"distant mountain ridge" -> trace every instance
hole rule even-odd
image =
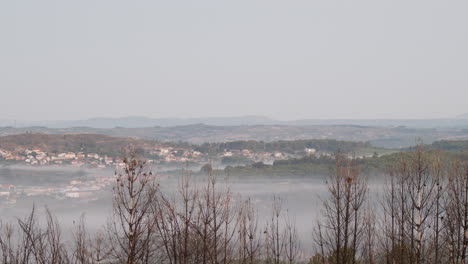
[[[28,133],[67,134],[99,134],[120,137],[128,137],[162,141],[180,142],[179,141],[201,144],[207,142],[222,142],[244,140],[253,140],[269,142],[280,140],[319,139],[333,139],[349,141],[364,141],[372,143],[374,146],[396,148],[406,147],[415,145],[417,139],[421,139],[424,143],[428,144],[438,140],[446,139],[457,140],[468,140],[468,129],[456,128],[435,129],[399,127],[384,127],[349,125],[314,125],[304,126],[282,125],[255,125],[233,126],[212,126],[200,124],[182,126],[164,127],[159,126],[140,128],[127,128],[123,127],[113,128],[95,128],[85,127],[63,128],[29,127],[20,128],[8,127],[0,127],[0,136]]]
[[[310,119],[293,121],[285,122],[289,125],[356,125],[360,126],[381,127],[396,127],[403,126],[413,128],[468,128],[468,119],[458,118],[440,118],[438,119],[322,119]]]
[[[421,119],[306,119],[287,121],[276,120],[265,116],[245,116],[223,117],[189,118],[151,118],[140,116],[133,116],[117,118],[94,118],[83,120],[78,120],[19,122],[12,120],[0,120],[0,127],[34,127],[63,128],[84,127],[105,129],[118,127],[127,128],[173,127],[199,124],[203,124],[211,126],[244,126],[267,125],[307,126],[312,125],[349,125],[373,127],[393,127],[404,126],[412,128],[468,128],[468,112],[455,118]]]
[[[83,120],[68,120],[24,122],[18,122],[15,127],[31,127],[64,128],[80,127],[101,128],[114,128],[118,127],[131,128],[156,127],[167,127],[191,125],[198,124],[202,124],[220,126],[255,125],[270,125],[278,122],[267,117],[259,116],[220,117],[192,118],[151,118],[140,116],[128,116],[130,117],[112,118],[94,118]],[[0,120],[0,126],[15,126],[15,122],[11,120]]]

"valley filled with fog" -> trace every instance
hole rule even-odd
[[[112,212],[112,188],[115,181],[115,171],[108,169],[84,169],[64,167],[13,167],[0,167],[0,186],[4,189],[0,198],[0,214],[4,222],[16,221],[27,216],[34,206],[39,217],[43,215],[47,207],[57,219],[66,236],[68,236],[83,215],[89,230],[96,231],[101,230],[107,223]],[[230,177],[218,176],[218,187],[220,191],[225,192],[229,190],[232,194],[234,201],[250,198],[258,213],[259,219],[259,226],[263,226],[271,217],[271,209],[274,196],[281,198],[284,211],[291,220],[295,222],[300,233],[300,239],[304,245],[311,245],[311,239],[315,221],[321,212],[322,199],[327,197],[327,180],[325,175],[312,175],[308,177],[290,176],[234,176]],[[160,174],[156,174],[156,181],[160,186],[161,190],[169,196],[176,194],[183,175],[172,175]],[[382,189],[383,179],[371,179],[369,185],[371,196],[375,196],[377,191]],[[207,183],[207,176],[194,175],[189,177],[194,186],[203,188]],[[6,187],[11,188],[6,196]],[[288,219],[283,219],[283,223]]]

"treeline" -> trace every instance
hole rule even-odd
[[[300,176],[323,175],[327,175],[331,169],[335,166],[335,154],[331,155],[322,155],[320,156],[310,155],[299,158],[284,160],[275,160],[272,165],[266,164],[259,162],[243,166],[228,166],[218,173],[230,175],[241,176],[264,175],[287,176]],[[381,174],[385,172],[402,158],[411,155],[411,150],[379,156],[375,155],[371,157],[354,158],[354,164],[360,168],[361,173],[368,175],[375,174]],[[447,160],[460,160],[464,161],[468,160],[468,151],[456,152],[452,152],[436,150],[430,148],[426,151],[428,155],[436,155],[442,159]],[[351,159],[353,154],[347,154]]]
[[[339,263],[344,264],[353,263],[408,263],[412,264],[447,263],[466,263],[468,240],[468,163],[464,161],[451,161],[432,153],[424,152],[421,146],[414,151],[400,156],[399,160],[389,168],[384,189],[380,196],[369,194],[368,181],[360,172],[354,161],[339,155],[335,157],[336,165],[327,182],[329,196],[323,200],[322,213],[316,224],[314,236],[317,252],[312,258],[312,263]]]
[[[0,137],[0,148],[2,148],[10,151],[39,148],[40,150],[52,153],[77,152],[96,153],[102,155],[107,155],[113,157],[118,157],[122,155],[122,150],[132,146],[136,147],[153,144],[154,142],[137,139],[127,138],[121,138],[96,134],[65,134],[61,135],[55,134],[19,134]]]
[[[121,157],[123,152],[128,148],[132,148],[140,155],[151,158],[146,152],[148,148],[167,147],[192,149],[196,146],[185,142],[165,142],[134,138],[127,138],[110,136],[98,134],[50,134],[31,133],[27,134],[21,134],[4,136],[0,137],[0,149],[4,149],[10,151],[14,151],[38,148],[43,151],[53,153],[73,152],[96,153],[100,155],[106,155],[112,157]]]
[[[316,156],[312,155],[306,156],[300,158],[284,160],[277,160],[271,165],[259,162],[244,166],[227,166],[220,173],[236,176],[268,175],[275,176],[302,176],[327,175],[331,169],[335,166],[335,154],[331,155]],[[407,155],[402,152],[390,154],[379,157],[375,156],[358,159],[355,159],[355,164],[359,166],[362,173],[366,174],[377,173],[384,173],[395,161],[399,160],[401,155]]]
[[[442,141],[437,141],[433,143],[429,146],[430,148],[448,151],[455,152],[468,152],[468,140],[440,140]]]
[[[47,211],[44,225],[34,209],[29,216],[14,223],[4,224],[0,226],[0,260],[4,263],[120,263],[135,264],[139,263],[202,264],[273,264],[298,263],[321,264],[414,264],[451,264],[466,263],[468,240],[468,162],[447,160],[434,153],[427,153],[420,148],[399,157],[388,170],[384,190],[377,196],[369,191],[368,177],[362,174],[356,160],[339,154],[334,157],[334,165],[327,179],[328,192],[322,199],[321,208],[309,208],[321,211],[318,219],[309,223],[315,227],[312,236],[315,245],[312,249],[301,246],[301,237],[309,237],[296,227],[294,219],[288,216],[288,208],[283,207],[281,198],[273,197],[268,221],[262,224],[254,202],[247,197],[242,198],[234,197],[228,185],[219,183],[210,166],[203,166],[208,178],[201,183],[195,183],[190,175],[186,175],[180,180],[177,192],[167,193],[143,161],[132,155],[125,159],[125,167],[116,173],[116,180],[113,190],[113,212],[106,226],[99,232],[88,232],[84,218],[77,224],[71,241],[64,241],[58,221]]]
[[[305,148],[315,149],[319,151],[330,152],[352,152],[367,148],[374,148],[368,143],[333,140],[329,139],[319,140],[317,139],[309,140],[278,141],[270,142],[256,141],[252,140],[246,141],[236,141],[220,143],[205,143],[201,145],[197,145],[184,142],[167,142],[130,138],[115,137],[97,134],[24,134],[12,135],[0,137],[0,148],[12,151],[20,149],[29,149],[38,148],[44,151],[53,153],[70,152],[79,152],[94,153],[116,157],[122,156],[122,151],[132,146],[135,149],[142,155],[148,155],[144,150],[145,148],[158,146],[188,149],[193,149],[202,153],[215,155],[227,151],[239,151],[245,149],[254,152],[278,152],[293,153],[304,152]]]
[[[195,148],[202,153],[217,153],[225,151],[240,150],[246,149],[247,150],[257,152],[272,152],[276,151],[290,153],[304,152],[305,148],[314,149],[318,151],[331,152],[346,152],[344,153],[353,152],[366,148],[373,148],[368,142],[361,142],[343,141],[331,139],[313,139],[309,140],[297,140],[287,141],[283,140],[270,142],[257,141],[253,140],[243,141],[236,141],[220,143],[205,143]]]

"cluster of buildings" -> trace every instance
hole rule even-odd
[[[104,193],[108,193],[102,191],[109,188],[116,180],[114,175],[111,174],[106,176],[100,176],[87,181],[73,180],[65,184],[56,184],[49,186],[24,186],[8,184],[0,185],[0,204],[13,206],[17,200],[38,197],[47,197],[59,200],[73,199],[77,200],[90,201],[98,199]],[[243,157],[243,161],[271,163],[276,160],[284,159],[297,158],[297,155],[278,151],[272,152],[257,152],[246,149],[240,150],[226,150],[216,153],[215,156],[200,152],[193,149],[188,149],[169,147],[159,147],[144,150],[148,163],[159,164],[177,164],[189,162],[201,165],[210,162],[220,162],[223,158],[232,157]],[[4,149],[0,149],[0,160],[8,161],[16,163],[26,164],[38,166],[53,165],[67,165],[80,167],[99,168],[119,168],[125,165],[122,159],[96,153],[74,152],[52,153],[46,152],[38,148],[34,148],[13,152]],[[305,149],[305,153],[309,155],[317,154],[315,149]]]
[[[271,163],[275,160],[297,158],[298,155],[278,151],[272,152],[255,152],[247,149],[237,150],[227,150],[219,152],[215,156],[200,152],[193,149],[189,149],[170,147],[154,147],[145,149],[145,157],[149,163],[165,165],[170,164],[183,164],[189,162],[195,164],[202,164],[219,161],[226,157],[243,157],[245,161]],[[120,167],[124,165],[122,158],[114,157],[96,153],[74,152],[53,153],[44,151],[37,148],[13,152],[4,149],[0,149],[0,160],[17,163],[42,166],[49,165],[69,165],[79,167],[99,168],[114,167]],[[311,154],[315,153],[315,149],[306,149],[306,152]]]
[[[70,165],[79,167],[83,166],[100,168],[104,168],[110,166],[121,166],[123,162],[122,159],[110,157],[106,155],[101,155],[94,153],[73,152],[53,153],[43,151],[40,149],[37,148],[33,149],[27,149],[23,151],[15,152],[7,151],[9,150],[0,149],[0,158],[6,161],[17,162],[32,165]]]
[[[40,197],[47,197],[59,200],[72,199],[77,199],[89,201],[96,200],[102,193],[101,191],[115,183],[115,177],[98,177],[93,180],[87,181],[73,180],[66,184],[54,186],[25,186],[8,184],[0,185],[0,204],[5,204],[14,205],[18,199]]]
[[[206,161],[206,156],[200,152],[192,149],[188,149],[169,147],[157,147],[159,148],[149,149],[147,151],[151,159],[147,160],[151,163],[175,163],[196,162],[201,162]]]
[[[254,162],[272,163],[276,160],[279,160],[293,158],[298,156],[291,154],[277,151],[275,152],[254,152],[247,149],[242,149],[244,150],[234,150],[224,151],[224,152],[220,154],[224,157],[243,157]]]

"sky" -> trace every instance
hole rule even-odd
[[[432,0],[415,1],[401,0],[376,1],[292,0],[204,0],[190,1],[50,0],[27,0],[23,1],[0,1],[0,119],[15,120],[71,120],[98,117],[144,116],[149,117],[209,117],[261,115],[284,120],[311,118],[417,118],[450,117],[468,112],[468,1]]]

